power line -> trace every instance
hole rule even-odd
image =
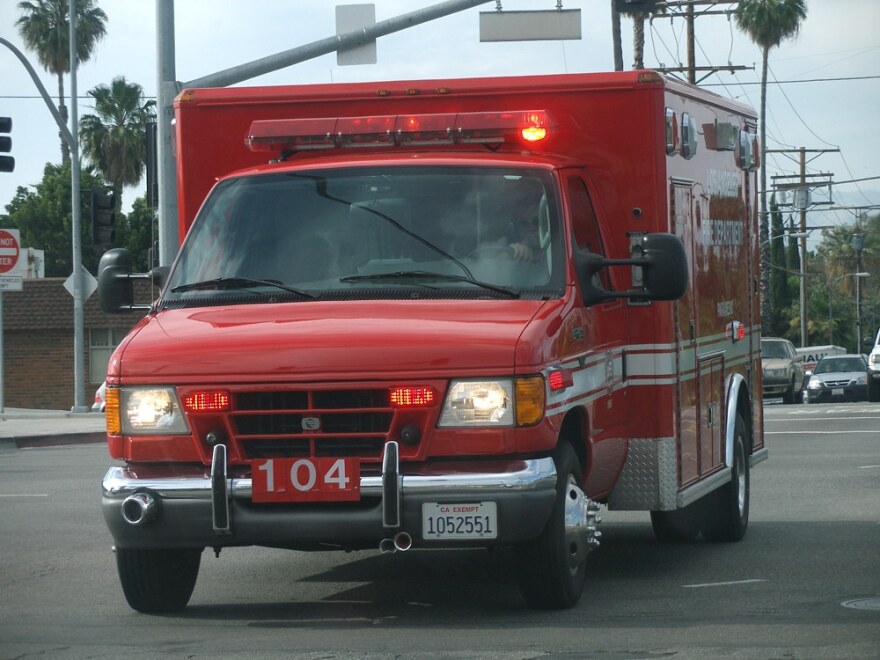
[[[779,85],[790,84],[825,82],[854,81],[880,79],[880,75],[872,75],[868,76],[850,76],[806,79],[794,80],[786,80],[780,81],[774,79],[774,83]],[[740,85],[761,86],[759,80],[754,82],[739,82]],[[724,83],[708,83],[700,86],[707,87],[724,86]]]

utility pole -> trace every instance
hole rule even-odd
[[[839,152],[839,149],[808,149],[801,147],[797,149],[783,149],[777,150],[767,149],[765,153],[797,153],[799,157],[799,171],[797,183],[780,186],[781,189],[794,189],[796,193],[795,207],[799,212],[800,220],[799,229],[802,235],[800,239],[800,266],[799,281],[800,323],[800,344],[802,348],[807,346],[806,263],[808,229],[806,225],[806,213],[811,204],[809,192],[811,187],[806,184],[808,176],[806,172],[807,159],[805,154],[810,153],[821,154],[831,152]],[[821,174],[820,176],[834,176],[831,174]],[[762,163],[762,167],[766,167],[766,163]]]
[[[720,71],[732,72],[754,68],[749,66],[737,65],[715,66],[696,66],[695,59],[695,19],[702,16],[723,15],[729,19],[736,10],[738,1],[702,0],[678,0],[664,3],[668,13],[662,15],[671,19],[684,18],[687,23],[687,66],[667,67],[659,67],[655,70],[664,73],[686,73],[688,82],[695,85],[711,75]],[[697,80],[697,72],[706,72],[704,76]],[[718,5],[728,5],[727,9],[718,9]],[[698,11],[696,7],[708,7]]]

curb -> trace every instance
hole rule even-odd
[[[75,444],[94,444],[106,442],[106,432],[102,431],[98,432],[83,432],[60,434],[50,434],[6,437],[0,437],[0,445],[10,444],[17,448],[30,448],[56,446],[70,445]]]

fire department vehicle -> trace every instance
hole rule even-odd
[[[738,541],[749,523],[749,466],[766,457],[762,431],[754,112],[742,105],[648,71],[622,73],[295,86],[184,90],[175,101],[181,246],[173,265],[145,274],[132,273],[130,255],[123,249],[108,250],[99,264],[99,294],[104,310],[149,310],[110,357],[105,394],[109,453],[120,462],[103,476],[103,514],[114,539],[119,578],[128,604],[143,612],[179,610],[191,599],[203,550],[252,545],[299,550],[512,547],[525,604],[538,608],[572,607],[582,592],[587,554],[599,541],[599,508],[648,511],[659,540]],[[133,279],[157,280],[162,290],[149,306],[134,300]]]

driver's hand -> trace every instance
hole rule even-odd
[[[528,245],[516,242],[509,245],[512,251],[514,259],[520,261],[534,261],[536,257],[535,251]]]

